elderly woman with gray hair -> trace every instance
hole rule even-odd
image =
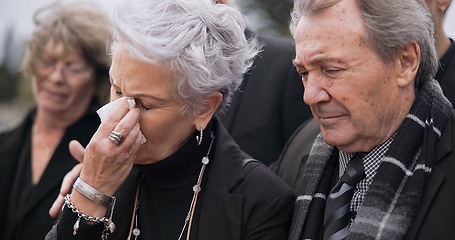
[[[0,134],[0,239],[16,240],[21,239],[43,239],[56,220],[47,214],[54,200],[58,196],[62,179],[78,162],[71,156],[68,145],[71,140],[76,140],[86,146],[101,122],[95,111],[107,101],[110,59],[106,52],[107,43],[111,34],[112,26],[108,15],[97,5],[79,1],[68,3],[54,2],[39,9],[34,15],[35,28],[29,39],[23,64],[23,72],[30,81],[33,90],[34,104],[21,123],[13,129]]]
[[[241,83],[243,74],[247,71],[260,48],[256,41],[247,41],[244,35],[244,17],[237,11],[223,4],[216,4],[210,0],[191,1],[181,0],[132,0],[121,2],[114,11],[113,18],[115,32],[111,49],[113,61],[110,69],[111,91],[111,103],[104,111],[101,125],[85,150],[76,142],[71,142],[70,149],[74,156],[82,162],[79,167],[67,175],[67,184],[80,173],[73,185],[73,190],[64,197],[64,206],[59,220],[48,235],[47,239],[197,239],[205,240],[266,239],[286,239],[291,218],[294,199],[293,191],[266,167],[243,152],[228,134],[214,114],[227,106],[234,92]]]

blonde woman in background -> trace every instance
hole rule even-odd
[[[36,12],[34,18],[36,27],[29,41],[23,65],[23,72],[31,78],[33,93],[36,103],[20,125],[13,129],[0,135],[0,239],[16,240],[23,239],[43,239],[56,219],[49,217],[48,211],[54,199],[58,195],[62,178],[77,162],[71,155],[68,148],[69,142],[74,139],[78,140],[81,144],[86,145],[101,122],[95,111],[105,100],[108,90],[105,86],[109,83],[108,74],[110,59],[106,53],[106,44],[111,32],[111,24],[107,15],[96,6],[78,2],[64,4],[54,3],[44,7]]]

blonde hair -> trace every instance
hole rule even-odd
[[[36,27],[29,40],[22,65],[22,70],[25,75],[32,76],[36,74],[35,64],[36,60],[42,56],[42,52],[47,43],[63,44],[63,54],[74,52],[80,52],[87,63],[95,69],[95,79],[99,94],[103,94],[107,96],[108,89],[102,90],[109,85],[109,69],[111,60],[107,53],[107,47],[112,31],[112,26],[109,17],[98,6],[88,2],[80,2],[68,2],[64,4],[60,2],[55,2],[45,6],[35,12],[34,17],[34,22]]]

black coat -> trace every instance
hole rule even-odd
[[[453,111],[452,116],[443,132],[435,150],[435,164],[432,168],[432,172],[423,193],[420,206],[411,226],[408,230],[405,240],[426,240],[431,239],[446,240],[450,240],[454,239],[455,213],[455,133],[455,111]],[[285,180],[285,182],[298,192],[305,187],[305,183],[301,181],[302,174],[310,149],[304,147],[313,142],[319,132],[317,125],[313,119],[309,124],[301,126],[292,137],[287,145],[280,158],[273,167],[274,171]]]
[[[286,184],[264,165],[257,161],[250,161],[245,167],[245,159],[250,157],[242,151],[229,135],[219,121],[214,121],[216,139],[214,156],[209,165],[210,170],[208,175],[205,192],[201,201],[200,220],[197,231],[199,240],[248,240],[259,239],[264,240],[268,239],[282,240],[287,238],[294,204],[294,193]],[[136,189],[139,175],[134,167],[132,172],[126,181],[116,193],[117,202],[114,211],[113,221],[117,227],[116,231],[108,238],[123,240],[127,238],[129,232]],[[74,219],[64,226],[71,232],[77,217],[74,213]],[[57,239],[55,227],[46,239],[50,240]],[[99,240],[100,236],[95,234],[90,238],[84,238],[84,240],[93,239]],[[59,228],[63,226],[58,224]]]
[[[33,110],[18,127],[10,131],[0,134],[0,190],[1,194],[0,201],[0,239],[6,239],[10,240],[21,239],[43,239],[52,226],[55,220],[49,216],[49,209],[59,193],[61,182],[64,176],[77,162],[71,155],[67,146],[71,140],[78,140],[84,146],[87,144],[98,127],[100,123],[99,118],[94,111],[88,113],[72,125],[68,127],[61,141],[57,147],[42,176],[39,182],[33,189],[31,195],[24,204],[21,204],[18,195],[23,194],[24,189],[19,184],[21,183],[20,179],[25,178],[24,173],[24,169],[31,168],[31,132],[34,115]],[[7,219],[8,209],[14,211],[13,218]]]
[[[451,40],[451,44],[448,50],[440,60],[439,68],[435,78],[440,84],[444,94],[449,100],[452,104],[455,109],[455,41]]]
[[[303,85],[292,61],[296,55],[292,39],[258,35],[258,40],[264,45],[263,52],[256,57],[250,71],[245,74],[244,80],[239,90],[235,93],[233,101],[226,114],[221,116],[222,121],[229,133],[243,150],[250,155],[268,165],[276,160],[292,133],[306,120],[312,117],[310,109],[303,101]],[[246,31],[247,37],[253,33]]]

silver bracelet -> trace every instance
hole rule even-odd
[[[80,193],[89,199],[108,208],[115,202],[115,197],[109,196],[106,195],[91,186],[85,182],[79,177],[78,177],[73,185],[73,189],[74,188]]]
[[[72,210],[73,213],[77,214],[78,218],[73,226],[73,235],[76,235],[79,228],[79,226],[81,218],[89,222],[98,223],[102,223],[104,224],[104,228],[103,232],[101,236],[101,239],[107,239],[107,238],[109,234],[114,232],[116,227],[114,223],[112,221],[113,211],[113,207],[115,207],[115,201],[114,201],[109,218],[103,217],[96,217],[85,214],[78,209],[72,202],[71,199],[70,194],[68,194],[64,197],[65,203],[65,204],[68,208]]]

